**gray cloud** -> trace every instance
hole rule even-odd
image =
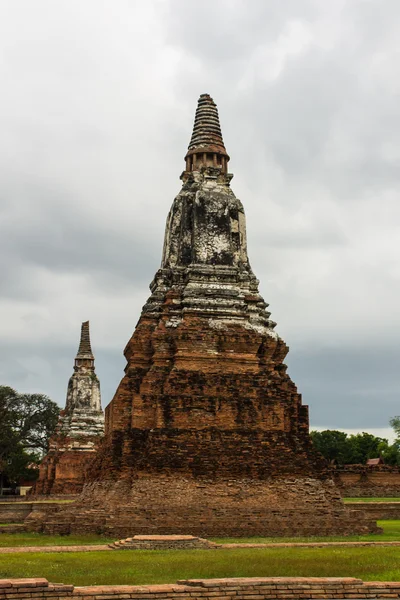
[[[3,2],[0,11],[0,75],[3,87],[0,114],[0,334],[1,382],[31,391],[46,391],[62,404],[82,321],[89,317],[105,404],[110,400],[125,366],[122,351],[133,330],[147,296],[148,286],[160,261],[165,218],[180,185],[179,178],[199,93],[210,92],[218,103],[224,137],[235,176],[232,187],[243,202],[247,213],[250,258],[278,331],[292,348],[288,358],[289,370],[310,407],[313,425],[363,429],[385,427],[398,402],[398,362],[400,271],[398,236],[400,221],[399,189],[400,129],[398,102],[398,34],[400,6],[397,0],[339,0],[333,4],[310,0],[290,0],[278,3],[261,0],[204,0],[200,5],[179,0],[152,0],[147,3],[86,1],[12,0]]]
[[[388,347],[384,344],[383,347],[361,347],[349,350],[341,348],[310,348],[294,349],[288,362],[292,374],[296,379],[305,401],[309,401],[310,407],[311,423],[315,426],[324,425],[332,429],[344,427],[352,429],[358,429],[364,427],[383,428],[388,426],[388,415],[393,416],[399,412],[398,399],[399,380],[398,359],[395,346],[387,353]]]

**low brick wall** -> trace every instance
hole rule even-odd
[[[7,534],[11,533],[15,533],[24,532],[25,530],[23,523],[12,523],[8,524],[0,525],[0,533],[7,533]]]
[[[400,520],[400,502],[364,502],[356,503],[350,502],[345,504],[353,510],[356,510],[361,512],[374,520]]]
[[[36,579],[0,580],[0,599],[11,600],[35,599],[62,600],[66,599],[79,600],[155,600],[197,600],[219,600],[223,598],[241,600],[260,600],[264,598],[269,600],[302,599],[324,600],[330,599],[381,598],[400,598],[400,582],[366,582],[353,578],[254,578],[182,580],[174,584],[139,586],[104,586],[76,587],[69,585],[49,583],[46,579],[38,578]]]
[[[25,504],[13,502],[9,503],[0,503],[0,523],[22,523],[25,519],[32,511],[32,504]]]
[[[12,502],[8,503],[4,502],[0,503],[0,523],[4,524],[7,523],[23,523],[28,516],[35,512],[46,513],[52,512],[59,508],[60,504],[58,503],[42,502],[33,503],[35,502]]]
[[[340,489],[343,497],[400,497],[400,468],[383,465],[372,467],[364,465],[346,465],[348,466],[335,468],[332,473],[336,483]]]

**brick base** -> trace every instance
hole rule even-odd
[[[82,494],[73,505],[60,505],[57,511],[43,517],[33,514],[25,522],[28,530],[62,534],[96,532],[119,538],[136,535],[174,535],[181,534],[203,537],[294,536],[377,533],[381,531],[372,520],[350,510],[343,503],[336,487],[330,479],[323,480],[309,477],[273,478],[261,481],[246,479],[214,481],[173,476],[143,476],[130,481],[125,480],[92,483],[86,485]]]

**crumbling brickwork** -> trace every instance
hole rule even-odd
[[[100,440],[104,433],[104,414],[101,407],[100,384],[94,369],[94,357],[91,348],[89,330],[89,322],[83,322],[81,330],[81,336],[78,352],[75,359],[74,372],[68,383],[67,397],[65,409],[61,413],[55,434],[50,441],[50,448],[40,465],[39,478],[31,492],[35,495],[66,495],[77,494],[81,492],[84,484],[86,471],[95,454]]]
[[[145,305],[135,331],[125,349],[126,373],[106,411],[106,437],[93,464],[83,493],[73,508],[63,509],[45,524],[46,531],[103,531],[121,536],[146,533],[175,534],[185,533],[205,537],[224,535],[305,535],[377,531],[375,523],[355,516],[343,505],[322,457],[314,450],[308,432],[308,411],[282,363],[289,349],[274,330],[275,325],[258,290],[258,282],[249,264],[244,209],[230,188],[231,175],[227,173],[228,156],[223,143],[216,106],[208,95],[201,95],[196,115],[194,130],[186,160],[182,189],[175,199],[167,219],[162,264],[151,285],[151,296]]]

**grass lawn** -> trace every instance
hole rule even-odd
[[[367,502],[400,502],[400,498],[399,497],[395,497],[377,498],[369,497],[367,498],[343,498],[344,503],[345,502],[362,502],[360,503]]]
[[[13,546],[40,546],[63,545],[80,545],[103,544],[113,542],[116,538],[103,537],[95,534],[77,535],[65,536],[22,532],[20,533],[0,533],[0,547]],[[257,537],[247,538],[211,538],[215,541],[221,543],[233,543],[237,542],[246,543],[294,542],[331,541],[400,541],[400,520],[393,520],[391,521],[378,521],[378,525],[384,529],[384,533],[379,535],[349,536],[312,537],[290,538]]]
[[[57,535],[48,535],[37,533],[20,532],[22,533],[0,533],[0,547],[21,546],[46,546],[77,545],[83,545],[106,544],[115,541],[115,538],[106,538],[96,534],[74,535],[65,536]]]
[[[338,577],[349,576],[361,578],[365,581],[400,581],[400,548],[382,547],[378,548],[364,547],[362,548],[297,548],[214,550],[122,551],[112,551],[80,553],[43,553],[0,555],[0,578],[45,577],[50,581],[79,585],[172,583],[179,579],[192,578],[248,577],[257,576],[323,576]]]
[[[31,504],[49,504],[47,503],[56,504],[61,504],[70,503],[74,502],[74,499],[57,499],[53,500],[49,499],[50,500],[39,500],[13,501],[9,501],[5,500],[1,502],[0,501],[0,506],[6,504],[6,505],[10,505],[11,504],[16,506],[20,505]]]
[[[383,521],[377,521],[378,526],[382,527],[384,531],[383,534],[375,534],[348,536],[305,537],[293,537],[279,538],[267,537],[239,538],[213,538],[213,541],[216,541],[220,543],[232,543],[236,542],[247,543],[260,543],[283,542],[290,542],[337,541],[400,541],[400,520],[387,520]]]

